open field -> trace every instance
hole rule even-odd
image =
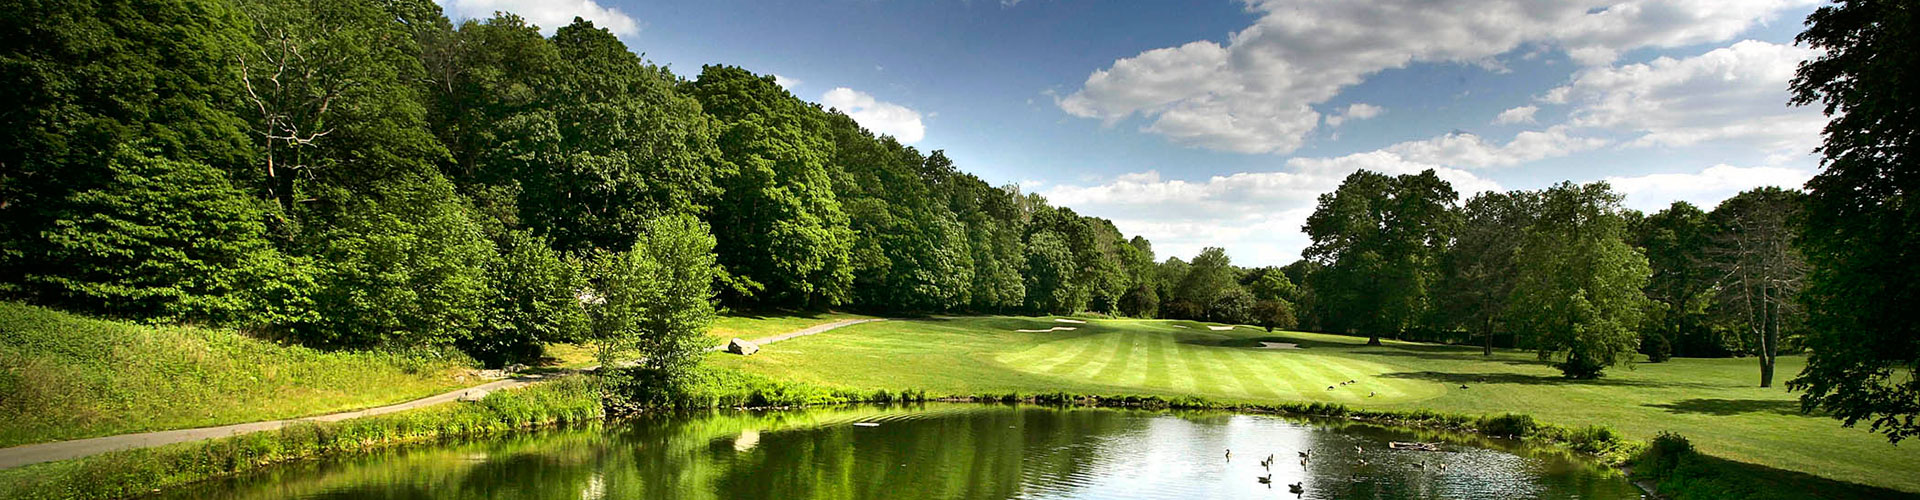
[[[1861,429],[1846,429],[1830,418],[1798,414],[1795,395],[1780,388],[1758,389],[1756,363],[1749,359],[1686,359],[1613,368],[1599,381],[1570,381],[1529,353],[1505,350],[1484,358],[1478,348],[1388,341],[1381,347],[1366,347],[1362,338],[1295,332],[1267,333],[1247,326],[1218,332],[1201,323],[1146,320],[1093,320],[1081,325],[1058,323],[1050,318],[982,317],[893,321],[859,325],[775,345],[752,357],[714,354],[710,362],[783,379],[860,389],[923,389],[935,394],[1072,392],[1101,394],[1186,395],[1245,402],[1328,401],[1379,409],[1427,409],[1458,414],[1525,413],[1549,422],[1574,425],[1605,424],[1638,439],[1666,430],[1683,433],[1704,453],[1777,471],[1763,471],[1777,475],[1803,473],[1860,484],[1920,492],[1920,447],[1889,445],[1884,438]],[[1781,357],[1778,370],[1788,378],[1799,371],[1805,358]],[[1296,344],[1300,349],[1263,349],[1261,341]],[[1076,330],[1026,333],[1014,330],[1073,326]]]
[[[480,382],[464,375],[471,360],[365,352],[328,352],[261,341],[230,330],[173,326],[146,326],[86,318],[16,303],[0,303],[0,416],[0,447],[126,433],[219,425],[306,416],[365,408],[423,397]]]

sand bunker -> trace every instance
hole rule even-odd
[[[1067,331],[1076,330],[1076,327],[1053,327],[1046,329],[1019,329],[1013,331],[1024,333],[1043,333],[1057,331]]]
[[[1209,326],[1208,329],[1215,331],[1222,331],[1231,330],[1235,328],[1234,326]]]
[[[1272,342],[1268,342],[1262,341],[1259,348],[1264,349],[1292,349],[1296,350],[1301,349],[1296,343]]]
[[[1082,320],[1066,319],[1055,319],[1054,321],[1062,323],[1083,324],[1087,322]]]

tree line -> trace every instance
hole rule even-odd
[[[0,60],[9,109],[0,114],[0,292],[11,298],[112,317],[234,326],[333,348],[457,348],[491,364],[532,361],[545,343],[621,339],[628,345],[658,343],[659,361],[697,339],[653,334],[710,317],[717,304],[746,309],[847,307],[878,312],[1111,313],[1155,266],[1143,238],[1127,239],[1110,223],[962,172],[942,151],[923,152],[870,132],[843,113],[795,98],[768,76],[729,66],[706,66],[691,80],[643,59],[608,31],[579,18],[548,36],[512,13],[453,24],[432,1],[192,0],[62,0],[8,4]]]

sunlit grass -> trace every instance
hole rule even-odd
[[[1750,359],[1685,359],[1612,368],[1602,380],[1570,381],[1529,352],[1503,350],[1484,358],[1478,348],[1389,341],[1384,346],[1367,347],[1363,338],[1295,332],[1268,333],[1247,327],[1218,332],[1192,322],[1096,319],[1081,325],[1054,322],[1051,318],[981,317],[943,320],[905,320],[859,325],[773,345],[753,356],[712,355],[710,362],[785,379],[864,390],[916,388],[939,394],[1064,391],[1102,394],[1187,395],[1246,402],[1333,401],[1371,409],[1426,409],[1459,414],[1528,413],[1544,421],[1570,425],[1605,424],[1635,438],[1649,438],[1662,429],[1686,434],[1705,453],[1731,460],[1863,484],[1920,492],[1920,448],[1889,445],[1884,438],[1861,429],[1844,428],[1826,416],[1799,414],[1795,395],[1779,387],[1758,389],[1758,363]],[[1804,357],[1782,356],[1779,361],[1780,379],[1790,378],[1804,366]],[[1256,349],[1260,340],[1299,344],[1299,350]],[[1036,333],[1014,331],[1072,325],[1077,330]]]
[[[308,416],[384,405],[428,396],[478,382],[466,374],[472,361],[462,355],[402,355],[373,352],[330,352],[266,342],[226,329],[137,325],[93,319],[15,303],[0,303],[0,416],[0,446]]]

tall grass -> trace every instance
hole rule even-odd
[[[329,352],[262,341],[231,330],[185,326],[153,326],[94,319],[16,303],[0,303],[0,416],[0,446],[295,417],[376,406],[422,397],[474,383],[460,376],[473,362],[457,352]]]

